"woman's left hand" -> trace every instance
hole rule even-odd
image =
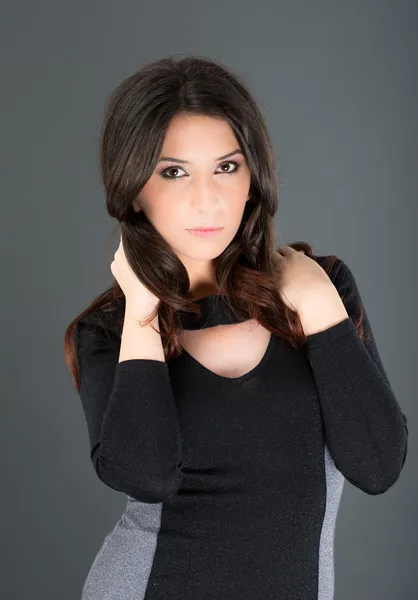
[[[277,258],[280,271],[279,288],[282,298],[286,305],[297,312],[302,312],[313,306],[318,308],[326,299],[335,302],[341,299],[336,289],[325,270],[314,260],[302,252],[285,245],[280,247],[274,256]]]

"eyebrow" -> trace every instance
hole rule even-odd
[[[167,161],[171,161],[180,163],[185,164],[190,164],[190,161],[183,160],[178,158],[166,156],[160,157],[160,158],[158,162]],[[237,149],[227,154],[217,158],[216,160],[222,160],[234,155],[238,153],[242,155],[243,155],[243,152],[238,147]]]

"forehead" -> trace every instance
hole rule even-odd
[[[197,159],[200,156],[214,158],[232,151],[239,147],[238,141],[232,129],[227,121],[221,118],[202,115],[196,115],[183,114],[175,116],[170,122],[165,137],[163,145],[163,152],[178,156],[187,160]]]

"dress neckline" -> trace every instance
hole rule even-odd
[[[193,301],[200,306],[201,314],[200,318],[195,314],[190,312],[182,311],[177,312],[183,329],[188,330],[194,330],[203,329],[220,325],[242,323],[245,319],[239,317],[231,311],[224,295],[220,294],[213,294]],[[231,304],[235,305],[231,299]]]

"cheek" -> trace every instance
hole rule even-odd
[[[250,188],[250,177],[248,173],[244,173],[240,176],[239,174],[232,187],[227,190],[228,195],[232,204],[236,207],[240,207],[245,202],[248,197]]]
[[[141,193],[143,206],[149,219],[158,229],[167,227],[167,220],[174,218],[177,212],[175,208],[176,204],[173,192],[166,186],[162,185],[152,177],[145,185]]]
[[[229,195],[229,200],[228,202],[230,215],[234,215],[241,216],[245,208],[247,202],[249,191],[249,186],[243,185],[238,189],[234,190],[234,192]]]
[[[184,221],[182,214],[182,205],[173,198],[173,194],[166,193],[168,194],[161,194],[153,199],[150,214],[154,226],[165,236],[169,236],[174,232],[178,231]],[[188,225],[184,225],[185,228]]]

